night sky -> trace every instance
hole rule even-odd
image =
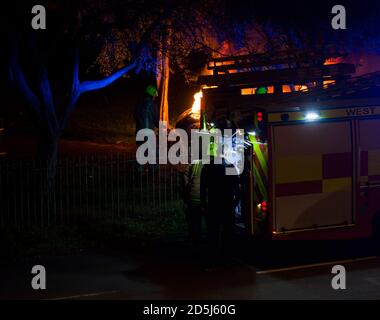
[[[380,53],[380,32],[378,26],[378,17],[380,17],[380,3],[376,1],[340,1],[339,4],[345,5],[347,12],[347,30],[332,30],[331,25],[331,8],[338,2],[334,1],[251,1],[226,0],[219,2],[225,4],[225,16],[219,28],[227,29],[233,25],[241,27],[253,21],[263,25],[270,26],[275,30],[279,29],[289,33],[301,33],[311,46],[320,43],[324,45],[332,43],[349,51],[363,50],[369,53]],[[20,39],[22,53],[26,68],[33,68],[33,63],[30,67],[27,62],[32,61],[36,58],[47,59],[50,76],[53,82],[57,82],[55,90],[62,91],[62,95],[69,89],[71,73],[66,71],[72,67],[74,47],[79,44],[80,48],[82,77],[94,78],[101,77],[96,68],[89,69],[100,49],[96,43],[88,43],[82,39],[77,44],[70,34],[65,34],[65,29],[75,26],[75,8],[84,1],[64,1],[52,0],[50,1],[42,1],[41,4],[46,4],[48,30],[37,33],[40,43],[34,57],[26,53],[31,32],[30,27],[30,7],[36,3],[33,1],[13,2],[5,4],[1,12],[1,30],[3,42],[3,48],[0,52],[1,57],[0,64],[1,80],[3,88],[8,88],[0,94],[9,93],[9,79],[7,69],[7,63],[12,43],[16,39]],[[117,0],[107,2],[112,10],[118,13]],[[145,1],[145,7],[154,9],[158,1]],[[186,100],[186,105],[191,102],[192,92]],[[94,23],[94,28],[102,28],[101,24]],[[33,69],[30,78],[33,83]],[[172,80],[178,79],[178,73]],[[147,81],[141,78],[137,81]]]

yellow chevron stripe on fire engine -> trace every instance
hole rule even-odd
[[[267,166],[267,156],[264,156],[264,155],[260,147],[261,143],[255,141],[254,143],[253,141],[253,146],[255,154],[256,154],[259,161],[260,166],[264,175],[264,178],[267,179],[267,171],[268,173]]]
[[[259,200],[267,200],[268,195],[267,194],[267,189],[266,184],[268,171],[267,168],[267,154],[264,155],[264,154],[261,149],[260,146],[265,144],[258,142],[255,136],[250,136],[250,140],[253,146],[254,152],[257,158],[258,162],[258,164],[261,170],[260,171],[256,164],[257,163],[253,163],[253,169],[256,183],[260,193],[261,199]]]
[[[262,178],[262,177],[259,172],[257,167],[254,164],[253,168],[256,182],[257,182],[257,185],[261,194],[262,198],[261,200],[264,199],[266,200],[267,198],[267,189]]]

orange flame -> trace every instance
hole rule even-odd
[[[338,64],[343,62],[343,58],[341,57],[337,57],[335,58],[327,58],[324,63],[324,65],[329,65]]]
[[[195,114],[199,114],[200,116],[201,106],[201,100],[203,96],[202,90],[200,90],[200,91],[194,94],[194,101],[192,107],[192,113]]]
[[[210,89],[219,88],[216,86],[203,86],[201,90],[194,94],[194,100],[191,109],[191,116],[195,119],[200,119],[201,113],[201,100],[203,97],[203,89]]]

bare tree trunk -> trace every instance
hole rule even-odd
[[[169,122],[169,109],[168,96],[169,88],[170,66],[169,54],[170,40],[170,26],[168,25],[161,46],[159,50],[159,65],[160,65],[157,78],[158,86],[160,89],[160,120],[163,121]]]
[[[40,133],[39,142],[38,140],[37,157],[45,167],[46,164],[47,173],[47,177],[49,184],[54,180],[56,173],[58,154],[58,150],[60,135],[58,132],[53,135],[45,131]]]
[[[46,67],[41,64],[39,72],[39,86],[41,98],[36,94],[29,85],[21,68],[17,60],[17,50],[11,57],[9,70],[12,81],[17,85],[25,97],[38,120],[39,134],[38,149],[37,151],[39,160],[43,163],[47,165],[47,176],[50,186],[55,177],[58,153],[58,146],[61,135],[74,108],[81,94],[106,87],[118,79],[138,66],[137,60],[132,60],[130,64],[122,68],[110,75],[100,80],[79,82],[79,55],[76,55],[76,59],[74,65],[72,87],[71,95],[68,104],[65,108],[61,119],[58,118],[48,77]]]
[[[169,58],[167,55],[163,57],[163,69],[161,85],[160,107],[160,120],[163,121],[169,122],[169,105],[168,101],[169,81],[169,74],[170,76],[169,67]]]
[[[47,147],[47,174],[49,181],[49,182],[54,180],[56,175],[57,166],[58,152],[58,148],[60,137],[61,136],[55,136],[57,137],[53,137],[53,138]]]

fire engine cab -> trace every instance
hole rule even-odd
[[[322,52],[281,52],[274,55],[252,55],[215,59],[209,63],[208,68],[212,74],[199,77],[198,83],[204,87],[201,108],[201,126],[206,127],[212,122],[222,129],[229,128],[244,129],[247,145],[245,152],[245,167],[240,179],[243,192],[241,211],[248,232],[255,236],[276,240],[320,240],[349,239],[379,236],[380,206],[380,72],[353,78],[355,66],[344,63],[327,63],[332,58]],[[341,55],[331,57],[341,62]]]

